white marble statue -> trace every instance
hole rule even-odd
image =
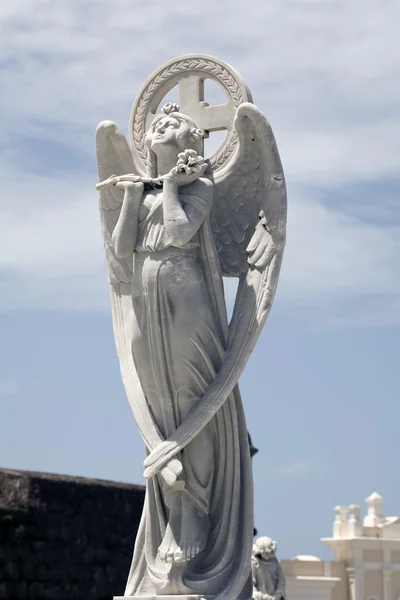
[[[280,563],[276,556],[277,548],[277,543],[268,537],[259,537],[253,547],[252,560],[253,600],[285,600],[285,581]]]
[[[144,474],[147,480],[146,499],[124,597],[147,598],[178,597],[250,600],[252,596],[251,557],[253,529],[253,502],[252,477],[247,429],[238,386],[239,378],[254,347],[270,309],[276,289],[285,241],[286,195],[283,173],[272,130],[236,71],[218,59],[202,55],[191,55],[170,61],[153,74],[140,91],[131,113],[131,149],[118,126],[108,121],[99,124],[96,137],[102,231],[109,274],[114,332],[124,386],[147,450]],[[203,100],[203,82],[207,77],[219,82],[229,96],[226,105],[210,106]],[[223,288],[222,275],[240,278],[233,316],[228,326]],[[225,142],[208,160],[202,159],[204,138],[210,131],[227,130]],[[178,84],[180,106],[169,103],[160,111],[164,96]]]

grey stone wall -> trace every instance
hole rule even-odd
[[[110,600],[115,595],[122,595],[130,564],[133,547],[144,500],[144,488],[140,486],[96,480],[22,471],[0,469],[0,599],[17,600],[21,599],[44,600]]]

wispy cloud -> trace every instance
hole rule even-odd
[[[58,308],[100,308],[108,302],[96,204],[93,132],[97,122],[108,117],[120,123],[125,131],[132,99],[149,73],[163,61],[185,52],[208,52],[231,62],[244,75],[258,105],[265,111],[275,130],[287,175],[290,202],[288,244],[279,294],[289,308],[307,311],[344,326],[398,323],[400,300],[400,236],[395,221],[385,222],[380,216],[392,210],[398,182],[391,193],[366,204],[364,194],[370,184],[398,178],[398,157],[400,153],[400,56],[392,50],[400,25],[400,6],[397,0],[324,0],[276,0],[266,3],[243,3],[238,0],[205,1],[186,8],[163,3],[140,2],[97,0],[70,1],[56,0],[3,0],[0,17],[3,32],[0,43],[2,69],[0,74],[3,145],[0,149],[3,205],[0,259],[4,284],[2,309],[28,305]],[[353,185],[358,185],[358,197],[351,198],[351,211],[340,200]]]

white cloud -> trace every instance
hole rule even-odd
[[[243,73],[253,92],[255,99],[272,121],[292,178],[340,178],[342,168],[347,177],[385,173],[397,168],[394,156],[398,148],[400,84],[397,75],[400,59],[393,49],[395,34],[400,28],[400,7],[396,0],[386,1],[337,0],[330,2],[282,1],[242,3],[238,0],[228,0],[215,3],[207,0],[187,10],[162,3],[133,3],[119,0],[110,5],[109,1],[64,2],[60,0],[29,0],[15,4],[6,12],[0,49],[3,61],[2,107],[12,132],[23,125],[36,131],[39,122],[68,124],[72,131],[58,133],[87,146],[96,122],[106,115],[126,125],[129,107],[139,87],[152,69],[166,59],[185,52],[206,50],[230,61]],[[81,139],[73,139],[78,130]]]
[[[330,327],[390,326],[400,324],[400,225],[381,224],[377,219],[365,219],[335,208],[331,203],[328,207],[322,203],[319,194],[302,190],[292,195],[288,221],[288,239],[279,288],[279,302],[289,310],[297,320],[306,322],[319,328],[323,322]],[[379,213],[379,209],[374,203],[374,209]]]
[[[88,178],[77,177],[71,182],[67,175],[55,179],[45,176],[19,174],[6,171],[2,176],[11,183],[4,190],[6,198],[13,198],[2,207],[2,234],[0,238],[0,268],[2,275],[2,290],[0,309],[37,307],[61,309],[83,309],[104,308],[108,302],[107,281],[100,229],[97,195],[94,185]]]
[[[306,198],[300,194],[291,205],[288,223],[288,240],[283,277],[284,284],[299,297],[303,290],[307,295],[332,293],[364,295],[374,294],[400,294],[400,227],[390,227],[367,223],[360,219],[326,206],[313,197]]]
[[[98,121],[109,117],[126,128],[130,106],[140,86],[151,71],[168,58],[187,52],[208,52],[229,61],[244,75],[258,105],[265,111],[275,129],[288,180],[290,207],[287,251],[279,294],[287,305],[304,305],[332,316],[332,305],[336,306],[336,320],[342,324],[370,324],[378,306],[386,324],[397,322],[399,302],[399,230],[374,218],[385,212],[394,198],[378,199],[369,213],[362,198],[355,198],[352,212],[324,201],[326,189],[340,195],[342,186],[398,177],[398,157],[400,153],[400,83],[398,77],[400,55],[392,50],[400,25],[400,4],[395,0],[275,0],[265,3],[222,0],[218,3],[207,0],[184,8],[164,3],[94,0],[67,3],[62,0],[3,0],[0,14],[2,70],[0,77],[3,144],[1,177],[3,202],[0,262],[4,281],[3,309],[24,304],[57,308],[102,308],[107,298],[93,173],[63,164],[62,150],[59,158],[51,155],[52,144],[58,143],[70,155],[94,157],[93,131]],[[25,135],[33,143],[45,140],[48,147],[48,174],[33,173],[36,157],[21,151]],[[359,301],[359,310],[340,308],[349,298]]]
[[[5,204],[2,213],[3,231],[0,241],[0,268],[3,274],[0,308],[37,307],[60,309],[100,309],[109,305],[96,192],[92,181],[85,175],[70,181],[67,174],[54,179],[46,176],[16,174],[8,171],[1,176],[11,184],[3,190],[7,198],[13,197],[13,201]],[[279,292],[281,302],[295,312],[311,313],[313,319],[334,320],[341,326],[363,324],[389,324],[398,318],[400,297],[400,228],[369,224],[358,218],[324,206],[318,198],[299,192],[292,194],[288,225],[288,241]],[[235,283],[230,281],[227,290],[229,304],[235,292]],[[357,298],[357,310],[342,303]]]

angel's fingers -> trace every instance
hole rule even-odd
[[[168,468],[175,473],[176,476],[178,476],[182,473],[183,469],[183,467],[181,461],[177,459],[171,459],[167,465]]]
[[[160,459],[168,450],[171,446],[171,443],[167,441],[163,441],[155,448],[152,451],[146,458],[144,462],[144,467],[148,467],[152,465]]]
[[[255,232],[254,232],[246,249],[247,253],[251,254],[255,251],[260,242],[261,241],[264,234],[264,230],[259,228],[256,228]]]
[[[167,466],[161,469],[161,475],[168,486],[172,487],[176,482],[177,481],[177,477],[175,473]]]
[[[260,258],[264,253],[270,242],[270,239],[264,237],[266,236],[259,236],[257,245],[254,250],[250,253],[248,258],[248,262],[250,265],[254,265]]]
[[[208,166],[207,162],[206,164],[205,162],[201,167],[201,174],[202,176],[205,172]]]
[[[164,450],[167,443],[169,447],[169,450],[163,452],[161,456],[151,462],[151,464],[144,464],[146,468],[144,474],[146,478],[152,477],[158,473],[163,466],[167,466],[170,461],[174,459],[174,455],[176,454],[177,450],[174,445],[169,442],[162,442],[151,454],[146,460],[151,457],[153,457],[154,453],[160,446],[164,446]]]
[[[138,185],[141,185],[131,180],[121,180],[123,181],[119,181],[115,184],[115,188],[124,191],[127,189],[136,189],[134,188]]]
[[[170,486],[177,484],[177,479],[183,470],[183,467],[180,461],[176,459],[173,459],[167,463],[167,465],[161,468],[160,472],[166,482]],[[159,470],[154,466],[145,469],[144,473],[145,479],[156,475]]]
[[[111,175],[111,176],[104,180],[96,184],[96,189],[100,191],[101,190],[108,187],[109,186],[113,185],[117,180],[117,176],[115,175]]]
[[[254,265],[257,268],[263,268],[267,266],[271,261],[277,250],[277,249],[275,245],[276,244],[270,243],[267,247],[264,252]]]

